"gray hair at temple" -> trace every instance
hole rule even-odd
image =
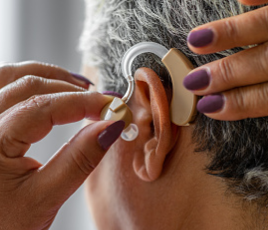
[[[126,88],[126,82],[121,73],[121,60],[127,49],[140,42],[151,41],[161,44],[167,48],[176,48],[183,52],[191,61],[195,67],[203,65],[207,63],[233,54],[246,48],[237,48],[208,55],[198,55],[191,52],[187,46],[187,36],[191,29],[203,24],[216,20],[243,13],[256,8],[243,6],[234,0],[109,0],[86,0],[86,9],[87,19],[79,47],[83,52],[83,61],[85,65],[96,67],[102,83],[100,90],[110,90],[124,94]],[[223,178],[231,191],[247,200],[255,201],[263,207],[267,206],[268,200],[268,118],[262,118],[231,122],[218,121],[208,118],[202,114],[198,114],[193,134],[193,140],[196,145],[196,152],[204,152],[210,156],[211,160],[206,169],[209,174]],[[143,66],[150,68],[157,72],[166,88],[171,84],[169,75],[157,57],[150,54],[138,56],[133,66],[133,70]]]

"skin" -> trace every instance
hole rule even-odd
[[[169,121],[169,100],[158,76],[151,69],[141,69],[136,72],[136,91],[129,104],[134,114],[134,123],[138,125],[141,133],[134,142],[125,142],[120,139],[106,153],[97,142],[98,135],[112,122],[98,122],[87,126],[62,147],[48,163],[42,166],[39,162],[24,156],[31,144],[43,138],[51,129],[53,125],[65,124],[87,118],[98,120],[101,109],[111,99],[96,93],[85,91],[88,85],[74,78],[66,71],[55,66],[37,63],[21,63],[14,65],[5,65],[0,67],[0,95],[1,99],[0,118],[0,211],[1,229],[25,229],[29,230],[48,229],[60,207],[77,188],[88,178],[87,184],[89,197],[89,202],[94,218],[99,229],[128,229],[207,229],[242,229],[253,221],[250,214],[252,207],[240,206],[240,199],[231,195],[227,196],[224,182],[203,172],[209,160],[205,154],[195,154],[191,140],[192,127],[177,127]],[[194,52],[202,54],[242,45],[260,43],[259,46],[226,58],[223,64],[219,61],[204,66],[211,68],[213,79],[209,88],[194,93],[198,95],[208,95],[214,92],[224,92],[226,104],[223,110],[213,114],[206,114],[212,118],[233,120],[245,117],[267,116],[266,99],[267,89],[266,80],[267,72],[266,61],[267,35],[262,32],[266,25],[265,17],[267,8],[263,9],[229,19],[211,23],[195,29],[210,27],[216,34],[216,40],[209,46],[197,49],[190,47]],[[244,0],[243,3],[256,5],[267,2],[259,0]],[[221,75],[224,66],[228,66],[232,77]],[[260,65],[249,65],[252,54]],[[238,58],[241,64],[235,67],[230,64]],[[92,79],[92,69],[85,68],[90,79]],[[226,33],[231,27],[234,32],[232,38]],[[246,74],[242,71],[248,67]],[[243,97],[243,103],[238,101]]]
[[[151,69],[143,68],[137,71],[135,75],[136,87],[134,94],[129,103],[134,116],[133,122],[139,127],[140,132],[138,138],[132,142],[126,142],[119,138],[106,154],[99,165],[87,180],[88,202],[98,230],[107,229],[107,225],[112,230],[134,229],[202,229],[242,229],[240,221],[241,217],[251,218],[250,212],[246,212],[240,208],[240,200],[232,196],[225,196],[226,188],[224,183],[219,179],[205,173],[204,168],[209,161],[206,154],[196,154],[191,139],[192,127],[179,127],[171,123],[169,117],[169,102],[159,77]],[[153,121],[154,131],[150,128]]]
[[[239,198],[228,193],[223,180],[206,174],[204,168],[210,162],[207,154],[195,154],[191,138],[192,127],[177,127],[169,121],[169,102],[159,78],[152,70],[144,68],[138,70],[135,75],[136,85],[135,92],[129,103],[131,109],[134,115],[134,123],[138,125],[140,133],[137,139],[132,142],[125,142],[120,138],[107,153],[100,164],[87,180],[88,202],[97,227],[100,230],[108,228],[112,230],[135,229],[179,229],[183,230],[192,229],[237,229],[256,228],[252,224],[258,222],[251,216],[255,209],[253,205],[243,203]],[[268,116],[266,97],[268,88],[267,82],[268,69],[266,65],[253,65],[252,61],[263,63],[266,47],[267,32],[260,32],[267,28],[265,17],[268,8],[263,8],[243,15],[208,24],[195,29],[211,28],[216,35],[212,44],[198,49],[190,46],[191,51],[201,54],[210,53],[234,47],[259,43],[265,43],[256,47],[201,67],[199,68],[210,68],[213,78],[208,88],[192,92],[198,95],[208,95],[214,93],[223,93],[226,100],[224,109],[215,113],[206,115],[213,118],[223,120],[236,120],[248,117]],[[84,73],[92,79],[94,68],[86,67]],[[267,1],[247,1],[242,2],[256,5]],[[228,31],[229,27],[236,30],[230,38]],[[224,67],[231,73],[228,78],[226,77]],[[152,121],[154,125],[154,133],[150,127]],[[243,103],[238,99],[243,98]]]
[[[99,163],[106,151],[101,148],[97,141],[98,135],[113,122],[107,121],[97,122],[84,128],[59,150],[47,164],[43,165],[31,158],[24,156],[31,144],[40,140],[46,136],[54,125],[59,125],[74,122],[86,118],[97,120],[103,106],[109,102],[109,98],[100,94],[87,91],[88,85],[72,77],[70,73],[58,67],[39,63],[28,62],[14,65],[5,65],[0,68],[1,82],[0,96],[1,100],[0,117],[0,192],[0,218],[1,224],[0,229],[12,230],[16,229],[31,230],[48,229],[62,204],[72,195]]]
[[[214,119],[221,120],[239,120],[249,118],[264,117],[268,115],[268,110],[266,101],[268,90],[267,75],[268,77],[267,52],[268,47],[267,20],[268,6],[237,16],[206,24],[194,29],[194,31],[211,28],[216,36],[211,44],[201,48],[196,48],[188,44],[190,49],[197,54],[207,54],[228,49],[230,48],[258,44],[258,46],[254,47],[222,59],[210,63],[193,70],[196,71],[205,68],[210,70],[211,74],[211,81],[208,87],[198,90],[192,92],[197,95],[206,96],[216,93],[222,93],[225,98],[225,105],[222,110],[206,115]],[[242,3],[253,5],[268,3],[268,1],[249,0],[245,0],[240,2]]]

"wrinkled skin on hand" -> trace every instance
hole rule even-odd
[[[209,72],[210,77],[209,84],[205,87],[192,91],[195,95],[206,96],[200,100],[198,104],[202,103],[206,100],[213,94],[219,94],[223,95],[224,101],[224,105],[220,110],[209,113],[204,112],[208,117],[219,120],[239,120],[247,118],[252,118],[268,116],[267,98],[268,92],[268,70],[267,59],[268,43],[267,22],[268,5],[261,8],[244,14],[213,22],[200,26],[192,30],[189,36],[193,32],[208,29],[213,31],[213,41],[206,45],[201,47],[195,47],[188,42],[189,48],[194,52],[201,55],[212,53],[232,48],[258,44],[253,47],[219,60],[209,63],[194,70],[192,73],[201,70],[205,70]],[[241,3],[249,5],[258,5],[268,3],[268,0],[240,0]]]
[[[29,230],[48,229],[52,223],[60,207],[83,182],[99,163],[105,152],[97,142],[98,135],[113,122],[107,121],[97,122],[84,128],[59,150],[47,164],[43,165],[31,158],[24,156],[31,144],[40,140],[47,135],[54,125],[59,125],[77,121],[86,118],[98,120],[101,109],[107,102],[107,97],[87,91],[88,85],[75,79],[70,73],[56,66],[32,62],[26,62],[17,64],[8,64],[0,66],[0,176],[0,229],[11,230],[18,229]]]

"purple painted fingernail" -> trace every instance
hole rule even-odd
[[[125,122],[121,120],[120,120],[107,127],[98,137],[98,142],[100,146],[101,146],[103,150],[108,150],[108,149],[119,137],[125,126]]]
[[[210,76],[208,71],[204,69],[201,70],[197,71],[196,71],[186,76],[183,82],[184,87],[189,90],[196,90],[201,89],[208,86],[210,82]]]
[[[215,94],[213,95],[207,96],[203,98],[200,100],[199,101],[197,105],[197,110],[201,113],[213,113],[222,109],[224,105],[224,98],[222,94]]]
[[[79,74],[73,73],[71,72],[70,74],[76,79],[85,83],[88,85],[93,85],[94,87],[94,82],[93,84],[90,80],[83,76]]]
[[[122,98],[124,96],[122,94],[112,91],[103,91],[102,94],[105,95],[110,95],[116,97]]]
[[[190,44],[195,47],[203,47],[210,44],[213,41],[214,35],[213,31],[210,29],[201,29],[203,30],[194,31],[190,33],[187,39],[189,43]]]

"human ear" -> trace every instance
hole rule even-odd
[[[171,123],[169,109],[169,104],[165,89],[163,86],[159,77],[153,70],[146,68],[142,68],[137,70],[134,76],[136,84],[134,94],[129,102],[129,106],[133,113],[133,122],[138,125],[140,132],[136,141],[140,147],[136,147],[133,160],[133,167],[135,172],[138,177],[145,181],[155,181],[161,174],[166,156],[171,150],[175,144],[178,130],[177,126]]]

